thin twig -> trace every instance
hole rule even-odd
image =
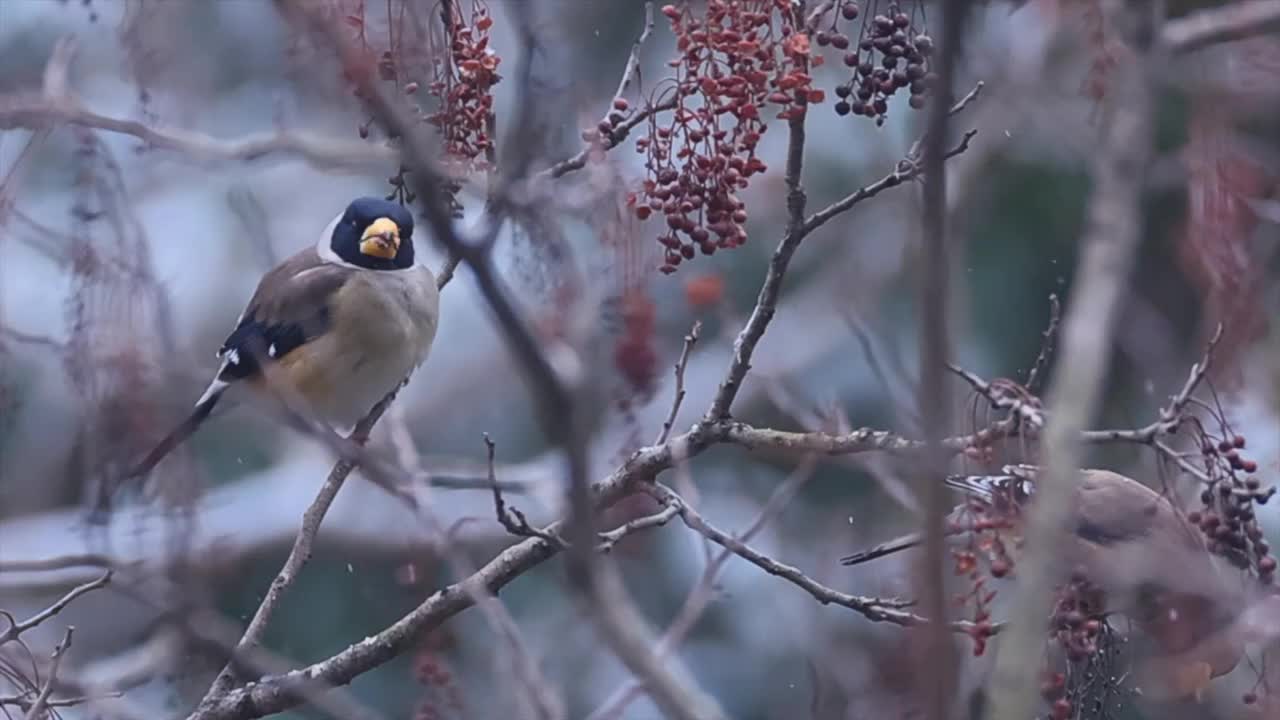
[[[42,92],[0,95],[0,131],[21,128],[40,131],[62,123],[135,137],[145,143],[147,147],[178,151],[197,158],[227,160],[252,161],[270,155],[297,156],[320,168],[380,168],[395,159],[394,153],[376,144],[346,140],[296,131],[275,130],[269,133],[248,135],[234,140],[224,140],[177,128],[159,129],[138,121],[113,118],[87,109],[80,98],[72,93],[67,80],[69,68],[75,53],[75,42],[68,36],[57,42],[45,68]]]
[[[62,641],[53,650],[51,663],[47,677],[37,697],[25,714],[25,720],[39,720],[44,715],[54,688],[60,666],[65,653],[70,647],[73,639],[74,627],[68,626],[65,631]]]
[[[655,651],[662,656],[673,652],[692,629],[716,595],[715,581],[723,568],[734,555],[731,550],[722,549],[716,556],[708,556],[705,567],[694,587],[688,594],[680,609],[656,645]],[[785,506],[812,476],[817,463],[812,456],[806,456],[796,468],[771,494],[755,517],[737,537],[740,542],[747,543]],[[643,688],[633,677],[614,691],[585,720],[604,720],[617,717]],[[667,505],[678,511],[678,506]]]
[[[674,517],[678,514],[679,508],[672,505],[667,505],[661,510],[653,514],[637,518],[629,521],[612,530],[598,533],[601,541],[597,546],[597,551],[609,553],[615,545],[623,538],[635,532],[656,527],[664,526]]]
[[[495,513],[498,521],[508,533],[518,537],[536,537],[563,548],[564,542],[560,538],[548,532],[532,527],[524,513],[518,509],[507,505],[496,477],[495,462],[496,446],[487,433],[483,437],[486,446],[488,469],[488,484],[492,491]]]
[[[902,160],[894,170],[876,182],[861,188],[808,217],[804,222],[803,233],[806,235],[817,229],[835,217],[849,210],[856,205],[877,195],[884,190],[899,186],[904,182],[915,178],[923,173],[923,166],[913,160]],[[977,134],[977,130],[970,130],[963,135],[959,143],[945,154],[945,158],[949,159],[966,151],[973,137]]]
[[[701,327],[701,321],[695,321],[690,331],[685,337],[681,354],[674,368],[675,380],[675,386],[673,402],[667,417],[657,438],[653,445],[661,445],[667,441],[686,393],[684,384],[685,372],[692,348],[698,340]]]
[[[672,97],[657,103],[647,103],[623,121],[612,128],[610,133],[611,143],[606,148],[597,143],[590,145],[571,157],[561,161],[539,172],[534,178],[538,179],[557,179],[571,172],[582,169],[594,155],[606,149],[611,149],[622,143],[632,129],[646,121],[654,114],[674,109],[676,105],[676,99]]]
[[[1049,322],[1042,335],[1042,343],[1038,354],[1028,374],[1025,385],[1028,390],[1034,392],[1038,383],[1042,378],[1042,374],[1047,371],[1049,359],[1052,355],[1057,338],[1060,323],[1061,307],[1057,294],[1050,294],[1049,298],[1050,308]]]
[[[899,599],[856,596],[833,589],[814,580],[797,568],[780,562],[752,548],[736,538],[712,525],[699,513],[686,504],[674,491],[659,483],[644,485],[643,490],[660,501],[678,505],[680,517],[690,529],[748,561],[770,574],[783,578],[802,589],[824,605],[833,604],[848,608],[875,622],[886,622],[907,627],[916,627],[926,624],[928,619],[904,610],[913,604]],[[968,632],[973,628],[968,622],[953,622],[947,626],[954,632]]]
[[[65,343],[44,335],[39,335],[22,332],[0,324],[0,341],[7,340],[23,344],[34,345],[48,348],[56,351],[65,349]]]
[[[606,136],[601,138],[604,143],[590,142],[587,147],[568,159],[559,162],[537,174],[538,178],[556,179],[584,167],[593,155],[615,148],[625,140],[630,131],[656,113],[675,108],[675,98],[669,98],[658,104],[648,103],[621,122],[612,126]],[[644,22],[641,33],[634,42],[613,98],[615,100],[622,99],[633,79],[639,77],[640,63],[640,50],[651,34],[654,26],[653,1],[646,0],[644,7]],[[597,128],[591,132],[599,132]]]
[[[614,95],[614,99],[622,98],[633,79],[639,76],[640,62],[640,50],[651,34],[655,26],[652,0],[646,0],[644,7],[644,20],[641,33],[634,42],[622,75]]]
[[[47,571],[81,567],[98,567],[107,568],[112,566],[114,562],[109,556],[98,554],[78,554],[35,560],[0,561],[0,573],[9,572],[24,572]]]
[[[0,646],[18,638],[24,633],[38,626],[58,614],[77,598],[85,594],[104,587],[109,584],[113,574],[111,570],[107,570],[104,574],[95,580],[76,586],[55,602],[27,620],[20,622],[15,622],[12,617],[5,613],[10,625],[0,636]]]

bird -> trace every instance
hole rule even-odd
[[[350,428],[425,361],[438,330],[439,294],[433,273],[415,260],[413,215],[400,204],[374,197],[358,197],[327,225],[315,246],[302,249],[266,273],[216,355],[221,364],[190,414],[129,471],[127,478],[145,477],[172,450],[193,435],[217,408],[224,409],[264,392],[279,391],[303,404],[302,410],[335,427]]]
[[[1079,475],[1069,527],[1072,537],[1055,555],[1069,573],[1082,578],[1104,594],[1107,611],[1131,619],[1155,645],[1153,659],[1139,673],[1149,695],[1170,698],[1198,697],[1211,679],[1228,673],[1240,662],[1246,641],[1260,628],[1259,615],[1245,610],[1264,607],[1274,621],[1277,603],[1251,588],[1247,578],[1211,551],[1200,530],[1167,497],[1129,477],[1104,469],[1085,469]],[[1034,497],[1039,468],[1031,465],[1004,466],[1000,475],[949,475],[943,483],[966,498],[948,517],[946,533],[953,538],[965,537],[974,523],[973,510],[980,510],[982,517],[1002,520],[989,528],[999,535],[1016,568],[1023,507]],[[844,565],[854,565],[922,544],[923,536],[911,533],[841,559]]]

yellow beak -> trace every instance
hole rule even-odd
[[[394,259],[398,253],[400,241],[398,224],[385,216],[377,219],[368,226],[362,235],[359,247],[361,254],[387,259]]]

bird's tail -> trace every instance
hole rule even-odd
[[[1018,494],[1013,497],[1020,500],[1022,496],[1029,496],[1031,492],[1029,480],[1031,471],[1030,466],[1006,466],[1005,471],[1009,474],[993,475],[950,475],[943,479],[944,485],[970,498],[976,498],[993,505],[998,496],[1008,497],[1011,490]],[[921,533],[912,533],[879,544],[863,551],[841,558],[842,565],[856,565],[919,546],[925,541]],[[958,508],[950,516],[944,533],[947,537],[965,533],[963,524],[959,523],[956,514],[962,508]]]
[[[212,387],[196,404],[190,415],[178,425],[153,448],[127,475],[125,479],[136,479],[148,474],[175,448],[190,437],[210,415],[221,397],[226,385],[219,387]]]
[[[924,539],[920,533],[912,533],[877,545],[869,549],[844,557],[840,559],[841,564],[847,566],[859,564],[918,546],[923,543]]]

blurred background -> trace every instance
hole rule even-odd
[[[206,691],[220,657],[176,629],[168,607],[193,602],[243,626],[260,602],[333,458],[322,445],[248,409],[214,420],[141,487],[114,493],[109,525],[86,526],[86,513],[110,493],[110,478],[180,419],[216,369],[215,353],[266,268],[309,245],[355,195],[391,193],[396,162],[332,59],[263,0],[0,0],[0,564],[95,553],[133,569],[106,589],[82,597],[24,639],[43,662],[68,623],[78,628],[65,672],[94,693],[124,688],[123,697],[57,710],[64,717],[179,717]],[[1162,69],[1140,257],[1126,292],[1098,427],[1141,427],[1182,384],[1217,322],[1229,322],[1211,380],[1226,414],[1272,483],[1280,469],[1280,287],[1277,280],[1280,37],[1262,35],[1186,53]],[[1019,7],[982,3],[971,14],[955,93],[985,83],[980,97],[953,121],[955,131],[978,130],[970,149],[949,162],[953,292],[948,306],[955,359],[979,376],[1024,379],[1040,348],[1052,294],[1070,298],[1107,73],[1129,58],[1102,2],[1035,0]],[[434,529],[363,478],[348,482],[324,524],[315,554],[268,631],[265,646],[295,666],[317,661],[389,625],[463,570],[478,567],[511,542],[493,513],[485,479],[485,433],[496,442],[497,478],[519,485],[506,499],[542,523],[560,514],[563,461],[538,424],[531,397],[466,269],[443,290],[440,330],[431,355],[374,433],[373,444],[420,471]],[[659,219],[641,224],[621,209],[645,171],[632,139],[547,190],[550,222],[503,225],[495,248],[500,272],[546,342],[567,338],[586,349],[597,386],[590,464],[597,479],[658,434],[674,395],[671,368],[694,321],[702,322],[676,430],[686,429],[708,405],[785,226],[784,131],[774,130],[759,145],[770,170],[746,191],[748,243],[660,275]],[[740,560],[717,561],[700,537],[675,524],[627,537],[612,553],[647,620],[666,629],[697,587],[704,607],[682,633],[678,655],[735,719],[912,717],[905,630],[829,606]],[[911,182],[860,205],[809,236],[796,255],[773,325],[760,345],[734,415],[760,426],[797,429],[872,426],[915,436],[921,192]],[[897,459],[876,455],[810,460],[724,446],[673,472],[710,519],[733,532],[745,528],[787,477],[797,493],[757,532],[752,545],[842,591],[910,596],[908,553],[847,570],[837,558],[914,526],[914,481]],[[581,132],[605,115],[645,16],[642,2],[490,0],[490,47],[501,60],[494,96],[499,163],[524,128],[539,127],[529,161],[543,168],[582,150]],[[484,615],[472,609],[421,640],[418,649],[355,680],[350,693],[388,718],[510,717],[518,709],[511,658]],[[661,715],[600,643],[564,585],[564,561],[555,558],[513,582],[500,597],[567,717],[657,718]],[[832,112],[830,88],[847,76],[836,52],[813,76],[829,100],[810,109],[805,184],[814,211],[889,173],[920,135],[925,116],[897,97],[884,125]],[[23,117],[16,99],[41,98],[56,45],[75,37],[65,88],[88,112],[191,138],[188,147],[160,147],[129,125],[121,131]],[[331,2],[373,52],[405,43],[404,28],[436,21],[434,2]],[[25,618],[101,571],[90,565],[0,572],[0,608]],[[1242,665],[1199,706],[1151,710],[1132,698],[1117,700],[1110,717],[1234,717],[1256,674]],[[638,105],[668,72],[674,38],[660,13],[627,97]],[[280,134],[318,138],[334,162],[278,150],[230,158],[227,143]],[[1141,447],[1090,448],[1089,464],[1154,478],[1157,459]],[[958,434],[985,422],[966,385],[952,381]],[[486,187],[475,172],[458,194],[464,226],[482,215]],[[964,652],[962,698],[978,697],[990,659]],[[652,501],[637,496],[605,513],[610,524],[653,511]],[[417,249],[435,271],[446,259],[424,231]],[[1269,537],[1280,537],[1280,519],[1269,505],[1260,517]],[[1205,9],[1216,3],[1173,2],[1172,17]],[[392,84],[404,91],[415,66],[406,62]],[[406,101],[430,106],[425,87]],[[196,153],[201,138],[224,145]],[[302,709],[279,717],[321,717]]]

